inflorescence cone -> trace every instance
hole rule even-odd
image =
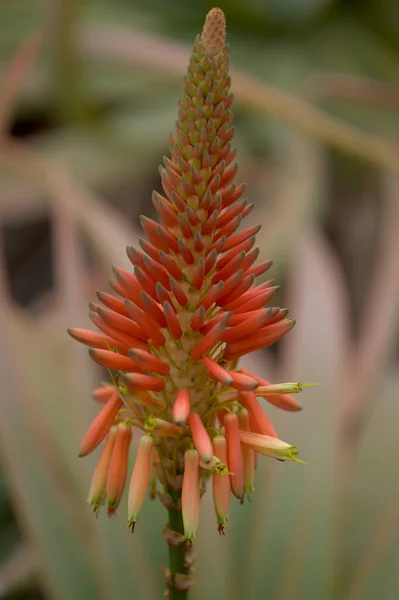
[[[142,216],[143,237],[138,248],[128,247],[127,252],[133,268],[128,271],[115,266],[111,283],[114,294],[98,292],[99,304],[90,304],[90,317],[100,332],[77,329],[68,330],[71,336],[90,347],[90,355],[95,362],[110,370],[111,384],[94,390],[94,397],[102,406],[81,444],[80,455],[88,454],[105,441],[88,499],[96,511],[106,499],[110,513],[118,505],[125,483],[131,428],[142,431],[129,489],[129,523],[133,529],[150,485],[152,498],[158,496],[165,505],[182,511],[186,539],[189,544],[197,532],[199,501],[207,480],[212,476],[216,518],[219,531],[223,532],[228,516],[230,497],[235,496],[242,501],[244,494],[252,493],[255,456],[257,452],[282,460],[297,461],[297,448],[280,440],[258,397],[289,412],[302,408],[290,393],[301,391],[301,384],[273,384],[237,366],[241,356],[274,343],[291,330],[295,323],[286,309],[264,307],[273,298],[276,288],[272,281],[256,282],[271,266],[271,262],[259,263],[255,239],[259,227],[243,228],[243,221],[253,208],[244,197],[244,185],[236,183],[237,168],[236,151],[232,146],[233,136],[228,47],[225,42],[225,17],[220,9],[214,8],[207,15],[202,35],[197,37],[184,80],[184,93],[179,103],[176,129],[170,140],[170,158],[165,158],[160,170],[164,195],[154,192],[152,199],[158,214],[158,222]]]

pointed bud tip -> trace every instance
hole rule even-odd
[[[128,524],[127,528],[132,530],[131,531],[133,534],[135,530],[135,528],[137,521],[133,520],[131,521],[129,521]]]

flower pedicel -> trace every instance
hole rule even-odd
[[[171,597],[181,597],[192,584],[190,547],[198,529],[200,497],[211,474],[218,531],[223,534],[232,496],[240,500],[253,490],[255,455],[259,453],[282,460],[297,461],[297,448],[280,440],[262,405],[264,400],[292,412],[302,408],[290,393],[301,392],[301,384],[272,384],[239,367],[239,357],[274,343],[293,328],[295,321],[287,316],[287,309],[265,307],[277,290],[272,281],[256,282],[269,268],[272,262],[259,263],[255,237],[260,227],[241,228],[244,220],[254,207],[244,197],[244,185],[235,183],[237,168],[233,138],[228,50],[225,40],[225,20],[223,12],[216,7],[207,14],[202,34],[196,39],[186,75],[174,134],[170,138],[170,158],[165,157],[160,171],[164,195],[154,192],[152,198],[160,221],[141,217],[144,234],[139,247],[126,249],[133,268],[131,272],[115,266],[111,285],[116,295],[98,292],[99,304],[90,304],[90,318],[101,333],[78,329],[68,330],[73,338],[89,346],[91,359],[110,370],[111,384],[93,391],[101,408],[81,443],[80,456],[87,455],[104,442],[88,498],[95,511],[106,501],[110,515],[118,506],[125,484],[132,427],[143,431],[129,485],[129,523],[134,529],[150,485],[152,498],[158,496],[169,512],[169,522],[164,533],[170,548],[171,568],[163,570]]]

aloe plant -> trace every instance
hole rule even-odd
[[[90,358],[111,372],[111,384],[94,391],[94,398],[105,405],[93,421],[80,445],[80,456],[89,455],[106,439],[91,484],[88,501],[97,513],[105,499],[110,515],[117,509],[126,484],[129,449],[134,427],[142,432],[129,485],[128,522],[134,532],[151,481],[151,496],[158,496],[170,515],[164,534],[169,547],[170,563],[164,574],[169,598],[185,598],[193,583],[192,570],[193,558],[192,545],[198,531],[200,499],[211,476],[218,532],[222,534],[229,516],[231,494],[241,502],[253,492],[256,454],[298,462],[296,446],[281,441],[257,397],[291,412],[302,408],[290,394],[302,391],[301,383],[272,384],[237,366],[242,356],[278,341],[295,323],[283,308],[265,308],[277,289],[271,283],[255,284],[255,280],[270,268],[271,262],[255,264],[260,250],[254,247],[257,227],[236,231],[254,206],[242,199],[244,186],[233,183],[238,168],[231,142],[233,137],[228,52],[225,37],[225,18],[221,9],[212,9],[207,15],[201,36],[196,40],[185,80],[176,129],[170,144],[171,159],[166,158],[160,172],[165,196],[154,191],[153,200],[161,224],[144,217],[141,221],[146,238],[140,240],[141,251],[129,245],[127,252],[135,273],[114,267],[113,290],[122,298],[100,292],[96,294],[103,306],[90,304],[90,318],[102,333],[81,329],[69,329],[70,336],[89,347]]]

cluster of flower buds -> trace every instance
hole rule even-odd
[[[97,510],[105,499],[110,513],[118,506],[125,484],[132,429],[141,433],[129,488],[128,519],[134,529],[148,489],[168,507],[182,511],[186,544],[196,536],[198,526],[200,498],[211,475],[217,526],[222,533],[228,517],[231,497],[241,500],[254,489],[254,468],[257,453],[281,460],[298,461],[296,447],[280,440],[262,405],[263,399],[290,412],[301,408],[292,394],[301,391],[300,383],[273,384],[237,366],[241,356],[275,343],[295,325],[285,309],[264,307],[272,300],[277,288],[272,281],[255,282],[271,267],[271,262],[257,263],[259,252],[254,240],[259,227],[241,228],[242,223],[253,207],[244,197],[244,186],[234,182],[237,171],[236,152],[232,145],[233,135],[228,50],[225,40],[225,20],[221,9],[212,9],[207,17],[202,34],[196,40],[184,81],[184,94],[180,101],[176,129],[170,140],[170,158],[165,158],[160,171],[164,195],[153,192],[153,202],[159,217],[157,222],[143,216],[141,221],[145,236],[139,240],[140,248],[130,247],[126,250],[134,270],[115,267],[111,285],[116,295],[98,291],[98,304],[90,303],[90,318],[100,332],[77,329],[69,329],[70,336],[87,345],[93,361],[110,370],[112,382],[94,392],[95,400],[103,404],[82,442],[80,456],[87,455],[105,441],[92,483],[88,502]]]

